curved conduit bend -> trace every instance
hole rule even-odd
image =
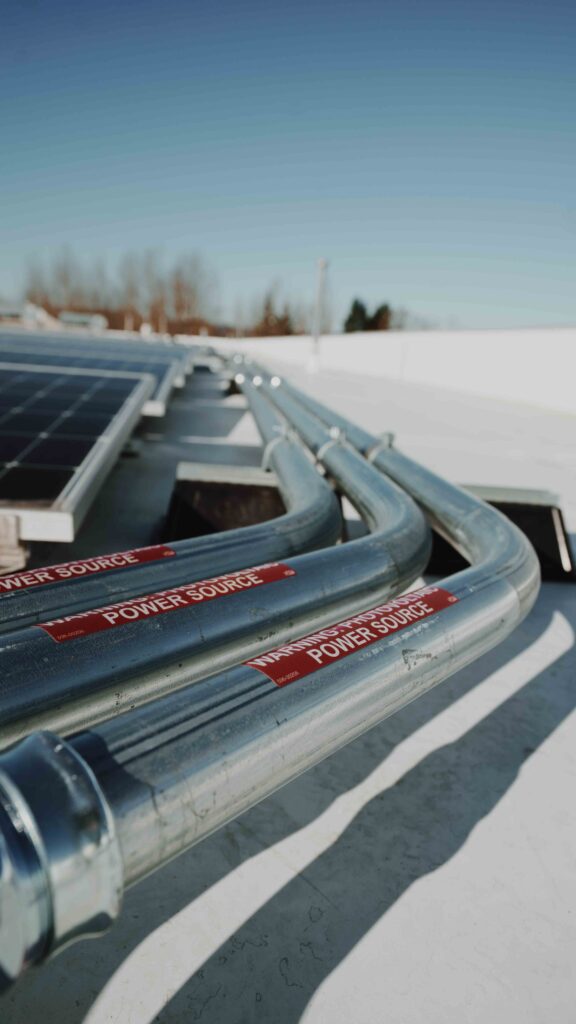
[[[286,433],[286,424],[264,397],[253,389],[249,393],[249,405],[268,453],[267,462],[277,475],[280,490],[287,512],[277,519],[212,535],[193,538],[133,551],[65,564],[66,579],[58,580],[58,566],[0,577],[0,633],[12,631],[29,625],[213,576],[287,557],[333,544],[341,534],[341,518],[336,498],[327,484],[314,470],[298,442]],[[85,571],[87,564],[94,565],[108,558],[120,563],[120,567],[82,576],[73,576],[72,571]],[[48,576],[57,581],[23,587],[22,581]]]
[[[49,733],[35,733],[0,757],[2,863],[6,880],[3,899],[10,912],[0,915],[0,962],[6,983],[18,976],[30,962],[39,962],[67,941],[104,930],[119,913],[122,890],[200,840],[464,666],[502,640],[527,613],[539,591],[539,569],[535,555],[523,535],[497,513],[410,461],[398,456],[394,463],[396,475],[434,512],[436,522],[478,564],[441,582],[313,634],[76,736],[66,743]],[[90,861],[86,862],[86,826],[75,812],[81,802],[91,810]],[[311,426],[302,405],[293,417],[305,434]],[[289,412],[289,405],[279,387],[276,400]],[[347,451],[335,442],[330,452]],[[41,794],[33,780],[43,779]],[[82,901],[70,898],[81,891]]]
[[[315,418],[303,413],[307,439],[326,469],[363,516],[371,532],[358,540],[237,574],[232,582],[236,592],[228,592],[230,577],[187,588],[192,598],[166,591],[164,597],[144,596],[120,610],[113,606],[54,623],[31,627],[0,637],[0,748],[39,728],[57,729],[62,735],[95,724],[266,650],[271,642],[280,643],[400,592],[422,573],[429,559],[431,536],[425,517],[411,498],[366,463],[349,445],[332,441],[326,428]],[[243,385],[251,403],[269,403],[247,380]],[[306,456],[308,470],[320,476]],[[163,605],[168,614],[154,614]]]
[[[485,646],[490,637],[480,637],[480,654],[500,641],[524,618],[536,600],[540,583],[540,571],[536,554],[524,534],[499,512],[454,484],[448,482],[392,447],[390,434],[378,439],[279,377],[269,375],[258,366],[259,379],[265,378],[263,385],[266,392],[296,429],[303,413],[314,416],[365,456],[370,463],[408,492],[424,510],[437,531],[471,563],[471,567],[451,576],[445,583],[458,592],[459,600],[467,599],[467,621],[471,623],[476,608],[479,616],[483,616],[481,594],[489,602],[494,595],[494,612],[487,632],[496,639]],[[503,622],[499,621],[500,599],[506,598],[507,613]],[[455,643],[470,642],[467,627],[462,637],[455,636]]]

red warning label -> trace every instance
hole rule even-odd
[[[429,617],[458,602],[458,598],[442,588],[428,587],[410,593],[298,640],[243,663],[260,671],[278,686],[282,687],[306,676],[321,668]]]
[[[154,561],[169,557],[175,556],[176,552],[172,548],[162,545],[157,545],[134,550],[65,563],[20,573],[0,577],[0,595],[5,592],[12,592],[46,584],[74,579],[102,572]]]
[[[284,563],[271,563],[263,566],[255,567],[178,587],[47,622],[37,625],[58,642],[67,641],[132,623],[250,589],[296,575],[296,571]]]

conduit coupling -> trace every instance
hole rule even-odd
[[[36,733],[3,756],[0,771],[0,987],[5,986],[19,976],[25,968],[81,936],[95,935],[107,929],[118,914],[123,886],[122,860],[112,813],[90,768],[71,746],[49,733]]]

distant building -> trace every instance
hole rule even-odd
[[[29,302],[17,304],[0,304],[0,324],[10,324],[16,326],[27,328],[40,328],[44,327],[48,328],[56,326],[57,322],[46,310],[41,307]]]
[[[107,317],[100,313],[82,312],[69,311],[63,310],[58,315],[58,320],[66,326],[87,328],[88,329],[98,331],[106,330],[108,327],[108,321]]]

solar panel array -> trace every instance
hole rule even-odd
[[[4,362],[25,363],[32,365],[38,364],[59,366],[83,369],[95,369],[144,373],[151,373],[159,383],[164,377],[169,363],[149,357],[136,360],[85,355],[69,354],[47,351],[5,350],[0,343],[0,360]]]
[[[184,363],[185,357],[183,350],[175,345],[129,342],[118,339],[94,338],[83,338],[33,334],[17,337],[0,332],[0,344],[18,348],[41,347],[43,351],[50,350],[80,355],[102,356],[106,358],[140,360],[155,359],[159,361]]]
[[[0,369],[0,505],[13,504],[52,504],[70,482],[126,403],[141,385],[141,378],[91,374],[56,372],[45,370],[4,367]]]
[[[96,369],[150,374],[156,379],[156,389],[144,412],[153,415],[164,415],[166,399],[178,377],[183,375],[182,354],[167,347],[140,345],[133,347],[121,342],[117,345],[88,339],[26,335],[20,337],[0,333],[0,361],[48,365],[86,369]]]
[[[0,515],[16,517],[21,540],[71,541],[95,494],[142,414],[163,417],[172,387],[183,382],[188,366],[185,355],[176,346],[83,336],[0,331]]]
[[[155,355],[161,358],[184,360],[185,353],[178,345],[164,341],[149,341],[137,339],[120,338],[109,333],[98,335],[91,334],[79,335],[72,333],[65,333],[33,331],[18,331],[3,329],[0,324],[0,344],[14,346],[41,345],[43,349],[54,348],[72,351],[95,353],[108,351],[113,354],[119,352],[127,356],[134,357],[142,356],[146,357]]]

